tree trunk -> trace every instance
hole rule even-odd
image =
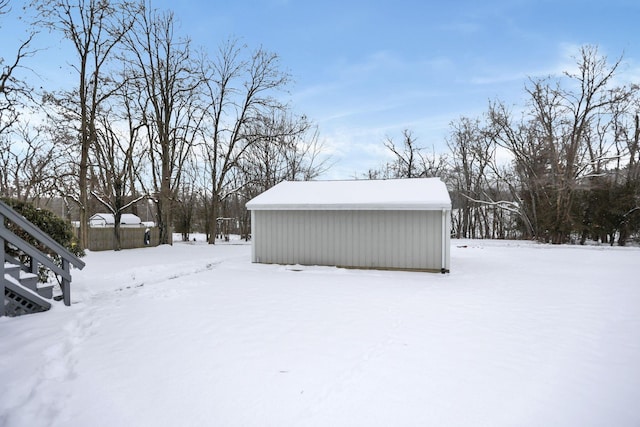
[[[217,204],[218,197],[216,193],[212,195],[208,220],[209,226],[209,231],[210,233],[208,243],[211,244],[215,244],[216,237],[217,231],[217,222],[218,202]]]
[[[79,168],[79,224],[79,244],[82,249],[88,248],[89,244],[88,228],[89,216],[87,208],[88,206],[88,184],[87,180],[88,170],[88,154],[89,148],[87,143],[83,143],[81,150],[81,156]]]
[[[114,216],[114,251],[120,251],[121,249],[120,232],[120,224],[122,213],[119,211],[117,211]]]

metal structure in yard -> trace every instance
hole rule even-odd
[[[415,178],[411,179],[331,181],[282,182],[248,202],[246,206],[251,212],[252,242],[252,261],[258,263],[317,265],[328,265],[353,268],[384,269],[448,272],[450,268],[450,229],[451,201],[445,184],[439,178]]]

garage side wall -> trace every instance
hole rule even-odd
[[[260,263],[315,265],[335,265],[348,267],[438,270],[442,269],[442,211],[343,211],[257,210],[252,212],[252,261]],[[446,264],[448,270],[448,250]]]

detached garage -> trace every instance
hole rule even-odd
[[[451,202],[446,186],[439,178],[421,178],[417,179],[282,182],[248,202],[246,206],[251,212],[252,242],[252,262],[265,263],[338,266],[342,267],[411,270],[448,272],[450,267],[450,224]]]

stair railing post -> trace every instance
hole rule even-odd
[[[63,299],[65,306],[71,306],[70,297],[70,281],[65,278],[62,278],[62,287]],[[64,257],[62,260],[63,267],[62,265],[63,269],[68,276],[70,276],[70,266],[69,261]]]
[[[38,264],[37,260],[34,257],[30,257],[30,273],[38,275]]]
[[[0,252],[1,256],[0,261],[0,298],[1,296],[0,305],[0,317],[5,316],[5,283],[4,285],[5,277],[5,271],[4,267],[5,263],[5,240],[2,238],[0,238]],[[4,215],[0,214],[0,228],[5,228],[5,219]]]

